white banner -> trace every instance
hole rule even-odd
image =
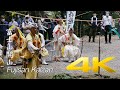
[[[71,28],[73,28],[75,19],[76,13],[76,11],[67,11],[67,17],[66,24],[67,24],[66,28],[66,32],[69,32],[67,31]]]

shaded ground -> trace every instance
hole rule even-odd
[[[41,71],[42,70],[39,74],[39,79],[52,79],[53,77],[54,76],[60,74],[58,77],[62,74],[67,73],[68,77],[69,75],[71,76],[80,79],[84,78],[89,79],[103,79],[103,77],[98,76],[94,75],[97,74],[91,71],[87,73],[85,73],[81,71],[70,71],[66,70],[66,68],[65,67],[71,63],[66,62],[65,60],[61,60],[61,62],[54,62],[50,59],[52,58],[51,56],[55,55],[51,53],[52,52],[48,52],[50,53],[50,55],[47,59],[48,63],[50,64],[48,65],[42,65]],[[101,35],[101,60],[102,60],[110,56],[112,56],[116,58],[108,63],[106,64],[117,72],[113,73],[109,73],[103,69],[102,68],[100,73],[103,75],[105,75],[105,77],[117,79],[120,79],[120,68],[119,70],[120,66],[120,39],[119,41],[118,36],[112,36],[112,44],[105,44],[104,39],[103,35],[102,37]],[[99,50],[98,41],[98,35],[96,38],[96,42],[94,43],[90,42],[89,44],[88,40],[88,36],[85,36],[84,39],[84,45],[83,50],[82,57],[89,57],[90,61],[90,66],[92,63],[92,57],[94,57],[98,56],[98,48]],[[16,73],[14,74],[10,72],[7,72],[7,68],[9,67],[13,68],[22,67],[20,66],[7,66],[2,70],[0,70],[0,80],[1,78],[6,79],[24,79],[24,77],[22,73]],[[51,50],[52,49],[52,45],[51,45],[47,47],[49,51]],[[6,57],[5,60],[6,61],[7,61]],[[81,45],[80,48],[81,50]]]

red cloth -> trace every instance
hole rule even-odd
[[[55,33],[57,34],[60,30],[57,30]]]

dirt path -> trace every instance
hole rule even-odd
[[[102,37],[101,35],[101,60],[110,56],[112,56],[116,58],[108,63],[106,64],[116,71],[115,73],[109,73],[103,69],[101,69],[101,74],[104,75],[110,76],[112,78],[119,78],[120,80],[120,68],[119,70],[120,66],[120,39],[119,41],[118,36],[112,36],[112,44],[105,44],[104,39],[103,35]],[[66,68],[65,67],[71,63],[65,62],[65,60],[61,60],[61,62],[53,62],[51,59],[52,53],[50,52],[50,56],[47,59],[47,60],[49,64],[50,65],[42,65],[41,70],[39,74],[39,79],[51,79],[54,75],[63,73],[67,73],[74,76],[79,76],[81,75],[86,77],[97,78],[95,77],[94,76],[95,73],[94,73],[91,71],[87,73],[85,73],[81,71],[70,71],[66,70]],[[92,64],[91,60],[92,62],[92,57],[94,57],[98,56],[98,35],[96,38],[96,42],[94,43],[88,43],[88,36],[85,36],[84,39],[84,45],[83,50],[82,57],[89,57],[91,65]],[[22,73],[17,73],[15,74],[8,72],[7,71],[8,68],[13,68],[22,67],[20,66],[6,66],[5,69],[0,71],[0,79],[2,78],[6,79],[7,78],[12,79],[16,79],[16,78],[21,79],[25,78],[24,77]],[[49,46],[47,47],[49,51],[51,50],[51,48],[53,47]],[[6,58],[5,61],[7,61]],[[81,50],[81,45],[80,48]]]

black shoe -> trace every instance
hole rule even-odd
[[[107,44],[107,42],[104,43]]]
[[[112,43],[110,42],[109,42],[110,44]]]

